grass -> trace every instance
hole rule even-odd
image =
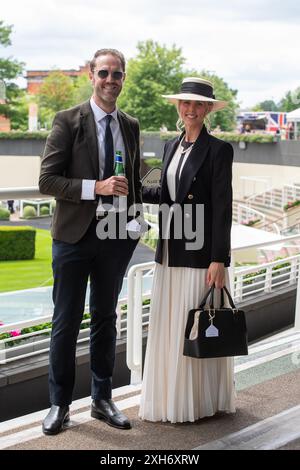
[[[31,260],[7,261],[0,261],[0,292],[4,292],[18,290],[33,288],[43,286],[49,286],[53,284],[51,263],[52,259],[51,251],[52,243],[50,232],[46,230],[38,229],[36,231],[36,250],[35,259]]]

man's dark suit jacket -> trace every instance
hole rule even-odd
[[[97,200],[81,200],[82,179],[99,180],[99,165],[98,146],[94,116],[89,101],[72,108],[59,112],[54,119],[52,131],[47,140],[42,162],[39,183],[39,188],[41,193],[54,196],[57,202],[52,224],[52,238],[74,244],[82,238],[96,214]],[[139,125],[137,120],[118,110],[118,118],[126,151],[125,160],[125,171],[129,186],[128,207],[134,204],[141,204],[140,160],[139,139]]]
[[[195,222],[196,204],[204,204],[204,243],[202,249],[186,250],[186,244],[192,241],[184,237],[184,229],[182,239],[176,239],[172,238],[173,224],[170,230],[171,235],[168,244],[168,265],[174,267],[207,268],[214,261],[224,263],[225,267],[230,266],[230,237],[232,218],[232,172],[233,150],[231,145],[208,134],[204,126],[191,151],[182,171],[175,202],[182,207],[182,227],[188,217],[192,217],[194,232],[196,228]],[[163,165],[160,188],[143,188],[143,202],[172,205],[167,184],[167,169],[178,146],[182,136],[166,143],[163,158]],[[162,239],[162,218],[160,213],[160,235],[155,258],[158,263],[162,263],[162,254],[163,244],[167,241]],[[191,204],[191,213],[185,213],[184,204]]]

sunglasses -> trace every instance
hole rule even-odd
[[[123,78],[124,72],[122,71],[114,71],[110,73],[109,72],[108,70],[98,70],[100,71],[96,72],[98,76],[100,79],[104,79],[108,77],[109,74],[111,74],[112,78],[115,80],[120,80]]]

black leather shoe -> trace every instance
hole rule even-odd
[[[91,416],[96,419],[103,420],[109,425],[116,428],[121,429],[131,429],[131,424],[127,417],[117,408],[112,399],[103,399],[99,400],[93,400],[91,407]]]
[[[53,435],[57,434],[63,430],[64,424],[68,423],[70,419],[69,412],[69,406],[67,405],[62,406],[52,405],[50,410],[43,422],[42,429],[44,434],[49,435]]]

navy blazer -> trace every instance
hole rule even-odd
[[[168,241],[168,265],[174,267],[208,268],[211,262],[223,262],[226,268],[230,265],[230,236],[232,220],[232,173],[233,149],[231,145],[209,134],[204,125],[202,131],[195,142],[182,171],[176,196],[175,203],[179,208],[177,221],[181,219],[183,228],[188,221],[191,225],[192,231],[197,234],[193,240],[190,235],[186,236],[184,228],[180,238],[174,236],[174,214],[170,227],[170,235]],[[164,150],[161,181],[159,188],[142,188],[143,202],[160,204],[159,219],[159,237],[155,260],[162,264],[162,256],[163,244],[167,241],[163,236],[163,224],[162,205],[173,205],[169,194],[167,182],[167,169],[181,140],[181,136],[166,143]],[[196,240],[196,236],[204,241],[199,249],[195,243],[195,249],[187,249],[187,245]],[[196,223],[196,215],[201,205],[205,217]]]

